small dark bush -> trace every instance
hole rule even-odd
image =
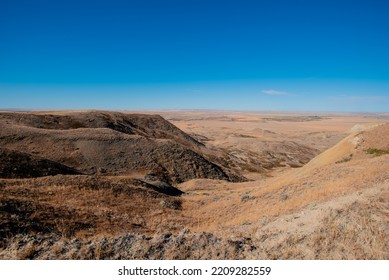
[[[366,150],[366,153],[369,154],[376,156],[380,156],[385,154],[389,154],[389,150],[385,150],[374,148],[370,148]]]

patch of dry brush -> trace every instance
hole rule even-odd
[[[389,190],[386,190],[370,200],[363,202],[355,202],[348,208],[337,211],[332,211],[330,215],[324,219],[323,225],[311,237],[314,250],[317,258],[322,259],[389,259]]]

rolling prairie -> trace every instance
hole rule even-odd
[[[117,112],[98,111],[47,111],[43,112],[0,112],[0,208],[1,214],[0,259],[389,259],[389,114],[293,113],[277,112],[194,111]]]

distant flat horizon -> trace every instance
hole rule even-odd
[[[320,116],[321,115],[379,115],[384,116],[389,115],[389,111],[385,112],[352,112],[330,111],[294,111],[260,110],[232,110],[210,109],[162,109],[160,110],[156,109],[134,110],[114,110],[92,109],[58,109],[60,110],[52,109],[47,109],[43,110],[39,109],[8,108],[0,108],[0,112],[21,112],[19,113],[27,112],[48,113],[52,113],[59,112],[57,113],[76,112],[111,112],[134,113],[166,113],[183,112],[181,113],[189,112],[193,113],[197,112],[201,113],[205,112],[212,113],[241,113],[264,114],[304,114],[313,116],[316,115]]]

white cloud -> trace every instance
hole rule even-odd
[[[269,95],[287,95],[288,93],[289,92],[275,90],[271,89],[267,89],[269,90],[264,90],[260,91],[264,94]]]

